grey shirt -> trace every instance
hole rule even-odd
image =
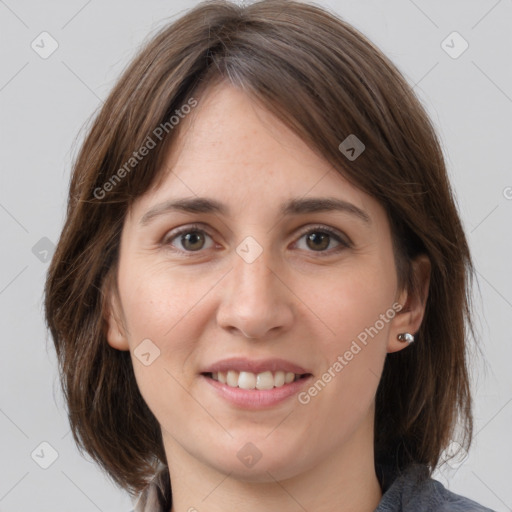
[[[399,475],[384,466],[377,466],[377,474],[383,493],[382,499],[374,512],[493,512],[491,509],[484,507],[469,499],[456,494],[446,489],[440,482],[428,477],[427,467],[417,465],[410,467]],[[162,467],[147,487],[141,494],[135,506],[134,512],[169,512],[172,504],[169,474],[167,467]]]

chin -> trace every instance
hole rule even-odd
[[[283,450],[282,445],[280,450],[274,448],[264,447],[260,450],[255,443],[245,442],[235,450],[228,449],[222,454],[215,454],[205,457],[205,462],[215,470],[237,480],[254,483],[273,483],[277,480],[285,480],[293,477],[300,473],[302,463],[298,459],[297,454],[304,450],[294,449]]]

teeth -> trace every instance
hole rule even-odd
[[[284,371],[277,371],[274,375],[274,383],[275,387],[279,387],[285,384],[286,374]]]
[[[256,387],[256,382],[257,378],[254,373],[246,372],[240,372],[238,378],[238,386],[239,388],[248,390],[253,389]]]
[[[211,374],[212,378],[231,387],[237,387],[248,390],[256,389],[261,390],[266,390],[282,386],[300,378],[300,374],[295,374],[291,372],[278,371],[274,372],[267,371],[256,374],[244,371],[240,372],[230,370],[226,372],[216,372]]]
[[[285,376],[285,383],[290,383],[294,380],[295,376],[296,375],[291,372],[287,372]]]
[[[226,382],[229,386],[233,387],[237,387],[238,385],[238,381],[239,373],[231,370],[227,372],[227,375]]]
[[[267,372],[259,373],[256,377],[256,382],[255,387],[260,390],[271,389],[274,387],[275,380],[273,374],[269,371],[265,371]]]

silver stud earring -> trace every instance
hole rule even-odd
[[[397,339],[402,342],[406,342],[410,344],[414,342],[415,338],[414,335],[413,335],[409,333],[400,333],[399,335],[398,333]]]

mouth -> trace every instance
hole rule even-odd
[[[270,390],[276,388],[280,388],[297,381],[310,377],[311,373],[296,373],[282,370],[274,371],[267,370],[262,372],[256,373],[247,371],[227,370],[229,371],[207,372],[203,372],[202,375],[212,380],[228,386],[232,388],[237,388],[245,390]]]
[[[230,357],[216,362],[202,369],[200,376],[207,386],[205,389],[237,409],[252,410],[263,410],[279,406],[290,400],[313,379],[313,375],[309,370],[291,361],[280,358],[252,359],[245,357]]]

